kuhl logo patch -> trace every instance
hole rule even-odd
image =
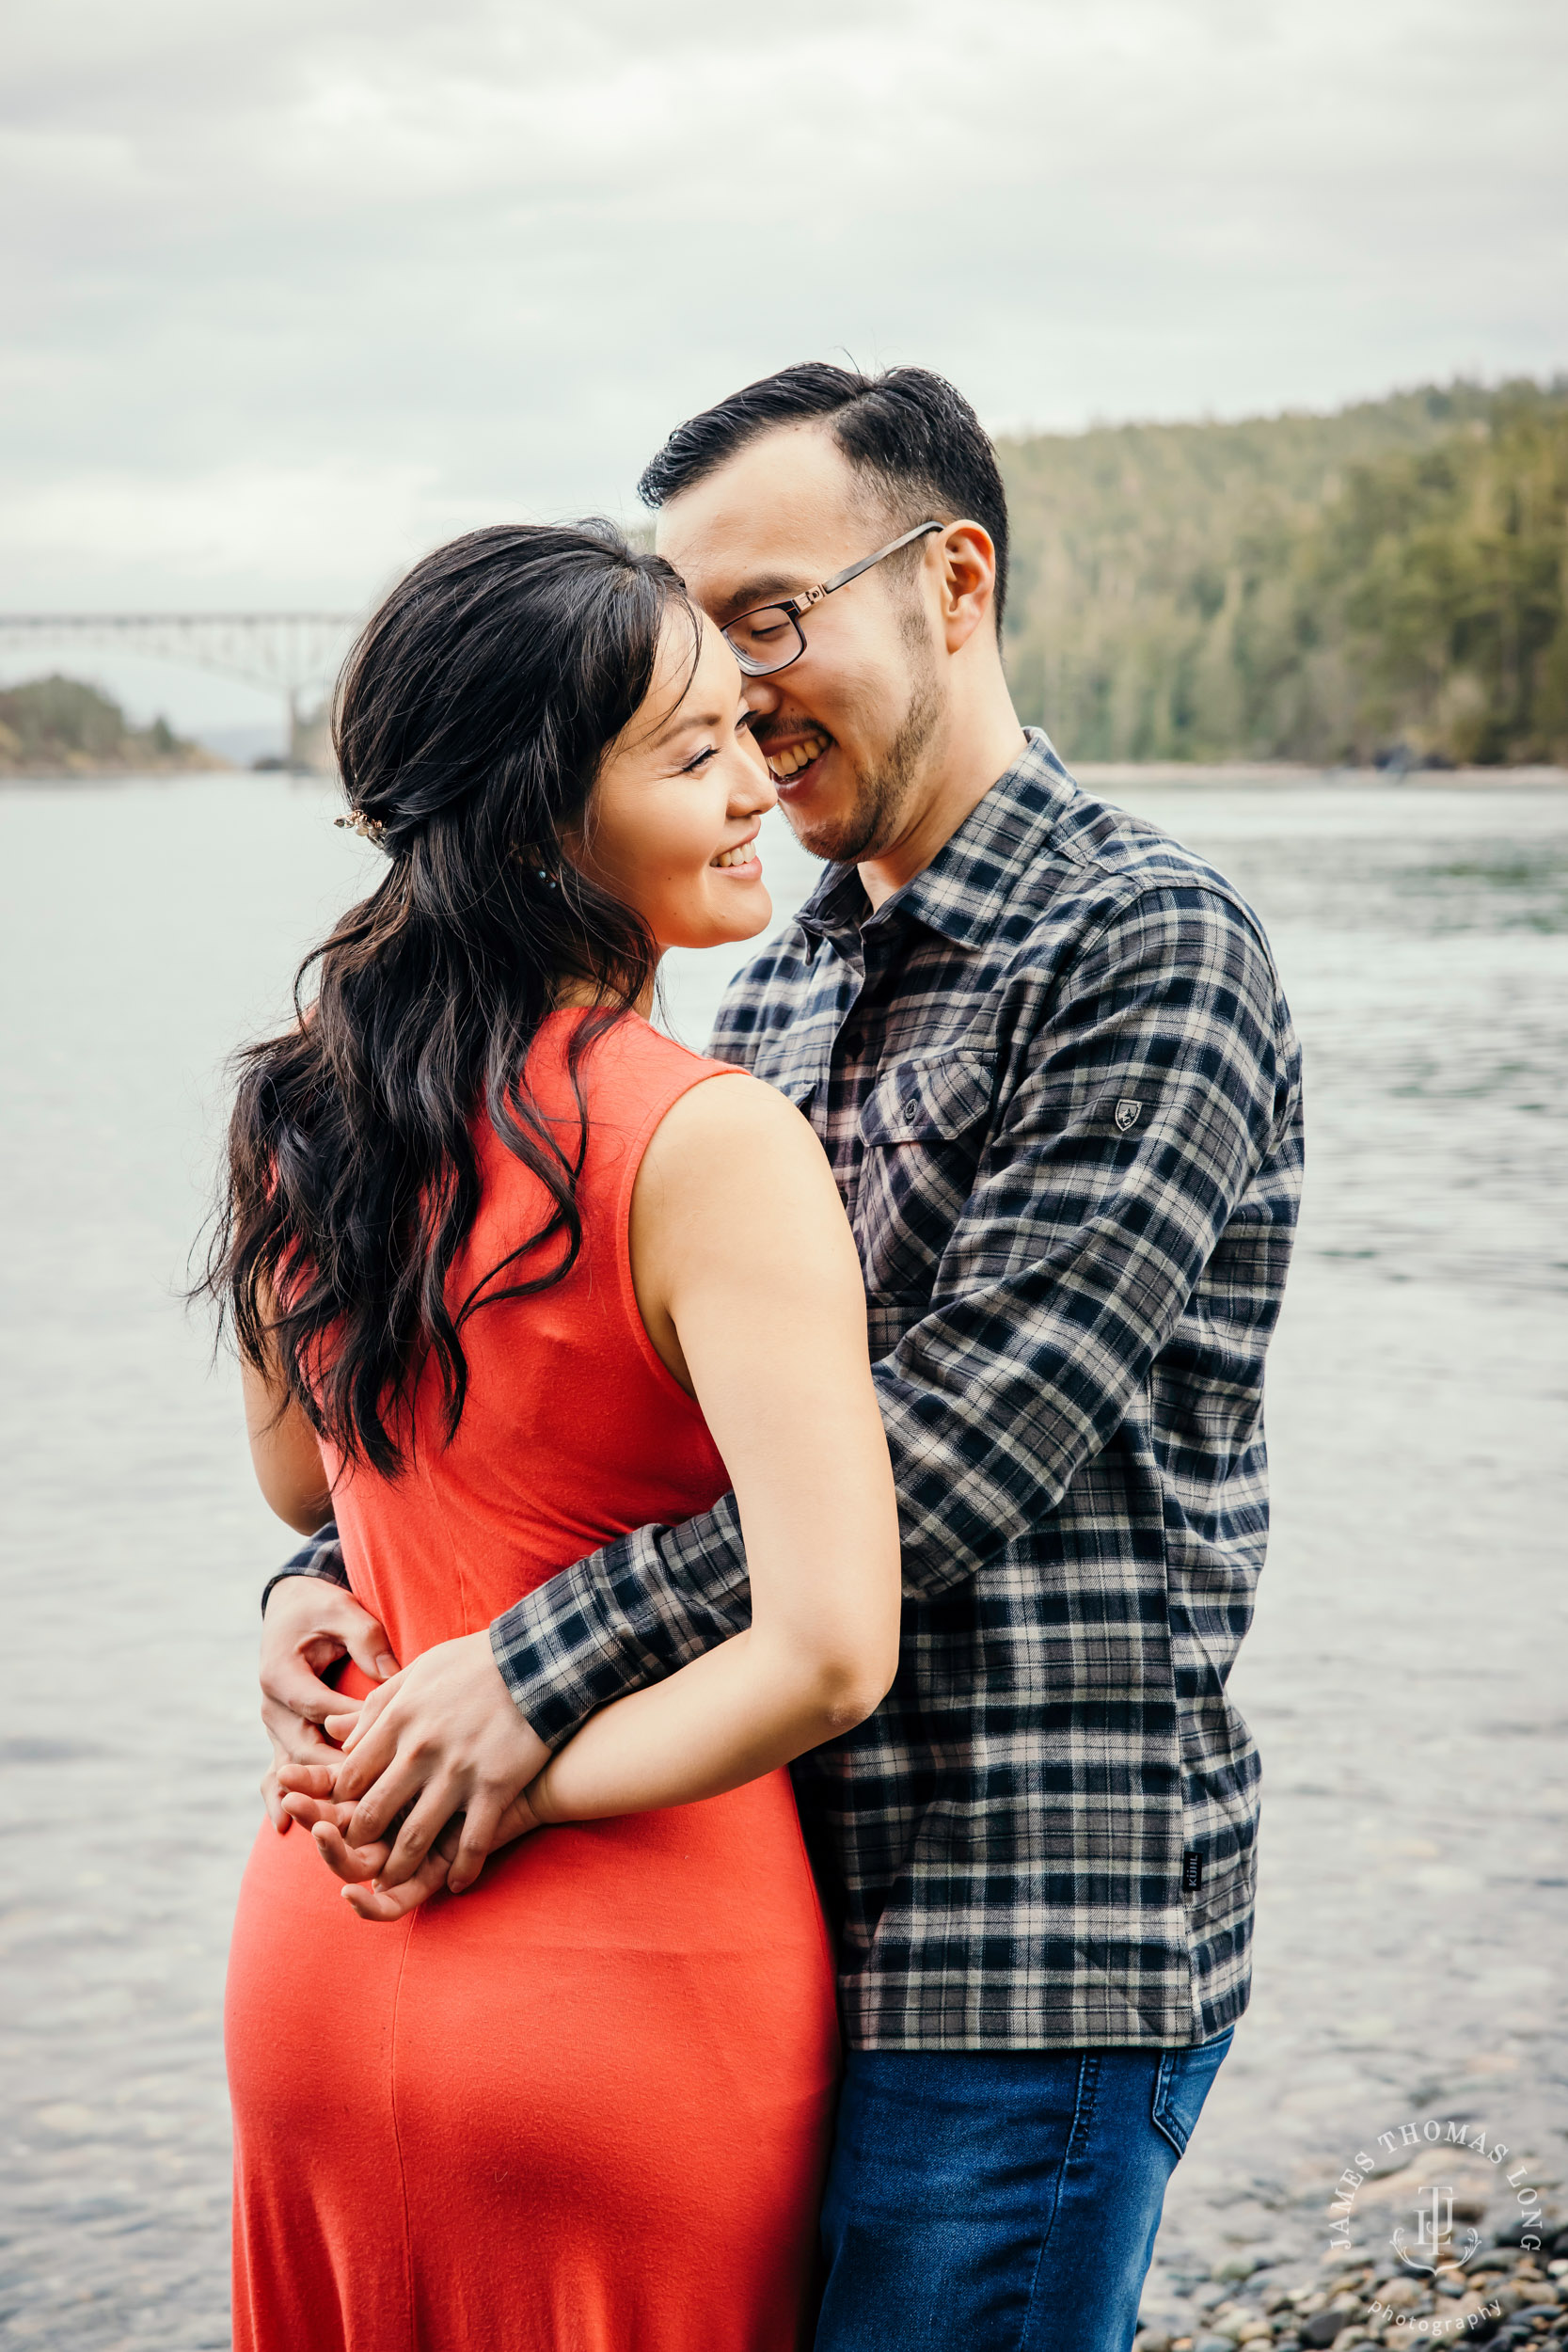
[[[1117,1102],[1115,1112],[1115,1122],[1118,1130],[1124,1134],[1130,1131],[1137,1122],[1141,1115],[1142,1104],[1137,1101],[1128,1098]]]

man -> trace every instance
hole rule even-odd
[[[1000,661],[1008,522],[995,457],[969,405],[941,378],[908,368],[874,379],[816,364],[784,371],[680,427],[643,477],[660,545],[749,670],[754,729],[800,839],[832,864],[802,914],[739,975],[721,1010],[711,1050],[781,1087],[809,1117],[832,1163],[862,1253],[879,1394],[900,1497],[906,1605],[900,1677],[874,1719],[794,1768],[802,1817],[838,1941],[847,2075],[824,2215],[823,2348],[1044,2345],[1126,2352],[1165,2188],[1247,1996],[1259,1767],[1225,1689],[1265,1551],[1262,1359],[1281,1299],[1302,1169],[1299,1055],[1260,928],[1224,878],[1152,829],[1078,791],[1044,734],[1020,728]],[[361,1840],[418,1799],[387,1880],[413,1871],[437,1824],[461,1806],[482,1851],[503,1804],[590,1712],[729,1636],[749,1619],[744,1551],[729,1499],[699,1520],[639,1533],[553,1579],[489,1629],[417,1660],[345,1775]],[[267,1610],[263,1677],[278,1751],[306,1759],[333,1696],[309,1671],[348,1646],[373,1669],[382,1637],[348,1597],[291,1580]],[[290,1569],[342,1576],[330,1531]]]

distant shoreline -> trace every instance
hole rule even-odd
[[[1440,769],[1319,768],[1304,764],[1237,761],[1210,763],[1157,762],[1069,763],[1078,783],[1096,791],[1132,785],[1247,789],[1290,788],[1308,786],[1353,790],[1382,787],[1395,791],[1418,788],[1496,790],[1505,788],[1559,789],[1568,787],[1568,767],[1544,765]],[[287,783],[309,781],[331,785],[336,780],[317,771],[236,768],[209,754],[202,758],[132,767],[118,764],[30,771],[0,771],[0,791],[8,787],[74,787],[114,783],[160,782],[266,774]]]
[[[203,775],[217,776],[245,772],[214,753],[203,751],[199,756],[174,758],[161,762],[73,764],[70,767],[37,767],[26,770],[8,768],[0,769],[0,786],[88,786],[110,782],[166,781]]]
[[[107,784],[173,783],[204,780],[226,781],[258,772],[227,761],[215,753],[206,752],[199,758],[132,765],[115,763],[62,769],[0,770],[0,792],[8,787],[28,788],[90,787]],[[289,771],[281,771],[287,780],[299,780]]]
[[[177,734],[161,714],[146,725],[133,725],[119,703],[96,685],[56,672],[0,690],[0,776],[32,782],[63,782],[155,774],[221,771],[232,763],[210,746]]]
[[[1505,787],[1560,788],[1568,786],[1568,768],[1544,765],[1437,769],[1322,768],[1304,764],[1259,762],[1087,762],[1077,765],[1068,762],[1073,775],[1082,785],[1098,789],[1127,784],[1264,788],[1313,785],[1354,789],[1381,786],[1392,789],[1422,788],[1493,789]]]

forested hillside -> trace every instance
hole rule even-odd
[[[1397,751],[1436,762],[1568,761],[1568,380],[1547,387],[1429,389],[1323,417],[1296,415],[1237,423],[1118,427],[1001,443],[1016,537],[1007,662],[1022,715],[1046,725],[1069,759],[1270,758],[1363,762]]]
[[[0,691],[0,776],[55,777],[221,767],[227,764],[200,746],[178,737],[161,717],[145,729],[132,728],[119,704],[94,686],[57,675]]]

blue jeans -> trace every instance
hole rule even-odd
[[[849,2052],[821,2222],[828,2273],[816,2352],[1129,2352],[1167,2185],[1231,2041],[1231,2030],[1196,2047],[996,2053]]]

